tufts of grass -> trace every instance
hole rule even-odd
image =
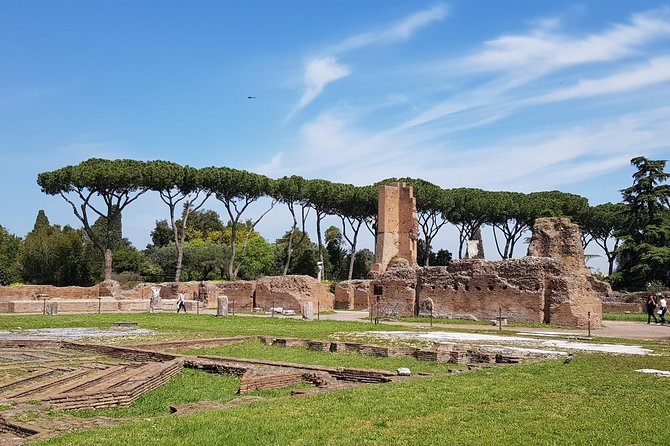
[[[467,374],[445,375],[399,383],[363,386],[300,398],[280,399],[182,417],[171,417],[70,434],[48,441],[44,445],[219,445],[401,445],[416,446],[449,444],[470,445],[494,444],[517,445],[666,445],[668,436],[657,429],[670,423],[667,401],[670,396],[670,387],[664,379],[635,372],[640,367],[670,370],[670,356],[617,356],[598,354],[581,354],[566,366],[560,360],[486,369]]]

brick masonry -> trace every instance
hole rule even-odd
[[[602,318],[602,296],[612,292],[608,285],[596,280],[586,266],[578,226],[562,218],[539,219],[535,224],[528,257],[498,261],[474,260],[461,260],[444,267],[392,267],[384,272],[374,274],[371,280],[342,282],[336,286],[336,304],[343,308],[362,308],[365,300],[373,316],[386,317],[420,315],[428,315],[432,312],[435,317],[458,317],[482,319],[495,319],[501,313],[507,320],[518,322],[547,323],[585,328],[591,315],[591,328],[601,327]],[[375,285],[382,288],[381,296],[374,296]]]
[[[274,307],[281,307],[301,313],[303,304],[310,301],[323,312],[333,310],[333,296],[326,286],[310,276],[263,277],[257,281],[209,282],[168,282],[159,284],[163,310],[168,311],[176,311],[176,302],[180,293],[186,293],[186,311],[197,311],[197,305],[201,309],[216,309],[218,296],[229,296],[229,311],[250,310],[255,307],[269,309],[274,301]],[[57,302],[59,313],[78,312],[86,313],[109,312],[150,311],[151,288],[157,284],[143,283],[130,290],[121,290],[117,283],[108,281],[93,287],[62,287],[26,285],[22,286],[0,287],[0,313],[44,313],[46,303]]]
[[[418,224],[416,217],[416,201],[413,195],[413,188],[403,183],[394,183],[396,184],[379,186],[379,206],[378,211],[375,262],[372,266],[372,271],[379,272],[385,271],[391,263],[401,261],[407,265],[412,266],[416,265],[417,251]]]

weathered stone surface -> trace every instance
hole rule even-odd
[[[57,315],[58,313],[58,302],[47,302],[46,304],[45,311],[47,315]]]
[[[334,304],[336,309],[358,310],[367,309],[369,305],[369,293],[370,281],[357,279],[339,282],[336,286],[335,291],[335,302]]]
[[[280,307],[293,310],[301,313],[303,304],[310,301],[322,311],[329,311],[333,309],[333,295],[328,290],[326,286],[312,277],[303,275],[294,275],[290,276],[281,276],[265,277],[258,280],[256,284],[256,306],[264,308],[276,307]]]
[[[409,266],[416,266],[418,227],[416,216],[416,204],[412,187],[399,183],[379,187],[379,203],[377,225],[377,230],[375,264],[371,265],[374,272],[384,272],[393,258],[405,259]]]
[[[112,280],[105,280],[99,284],[98,289],[98,296],[107,296],[115,298],[120,298],[122,295],[122,291],[119,282]],[[70,286],[65,288],[71,288]]]
[[[311,320],[310,321],[314,319],[314,306],[313,302],[310,301],[303,304],[302,313],[302,315],[303,319],[307,320]]]
[[[481,227],[475,231],[472,239],[467,241],[466,248],[466,254],[465,258],[470,259],[485,259],[483,242],[481,232]]]
[[[98,285],[90,287],[59,287],[48,285],[22,285],[20,286],[0,286],[0,302],[5,302],[17,300],[30,300],[37,299],[37,295],[45,295],[51,298],[76,299],[91,299],[96,298],[100,295],[100,288]]]
[[[535,226],[530,252],[534,256],[500,261],[472,260],[457,261],[445,267],[405,268],[391,268],[383,273],[373,273],[370,281],[346,282],[336,288],[339,297],[337,301],[351,304],[352,287],[367,295],[371,315],[379,317],[416,314],[429,315],[430,309],[426,302],[432,302],[433,317],[456,317],[495,320],[500,314],[507,320],[519,322],[549,323],[583,328],[587,326],[590,312],[592,328],[601,327],[602,307],[601,295],[612,293],[608,285],[596,280],[586,266],[578,227],[565,219],[540,219]],[[381,287],[382,296],[374,296],[375,286]]]
[[[240,281],[236,281],[221,283],[206,283],[207,287],[211,289],[210,294],[215,293],[218,295],[227,295],[232,306],[234,302],[234,308],[242,310],[250,310],[255,306],[254,302],[256,286],[256,282],[239,280]]]
[[[586,268],[585,264],[584,253],[578,225],[571,223],[568,218],[541,218],[536,221],[533,228],[531,240],[528,251],[528,256],[537,257],[548,257],[560,259],[574,268]]]
[[[217,317],[228,316],[228,312],[229,300],[227,296],[220,296],[218,299],[217,313],[216,315]]]
[[[30,286],[0,287],[0,313],[42,313],[44,309],[44,299],[58,301],[60,312],[97,312],[99,307],[101,312],[126,311],[154,311],[162,309],[169,310],[176,309],[177,296],[183,292],[186,297],[185,303],[188,311],[195,311],[198,303],[200,309],[216,309],[218,305],[218,296],[227,295],[230,307],[236,310],[250,310],[254,308],[269,308],[273,299],[277,305],[300,313],[304,302],[311,301],[323,311],[333,310],[333,296],[323,284],[308,276],[267,277],[260,281],[206,282],[169,282],[158,284],[142,283],[130,290],[121,290],[117,283],[106,283],[91,288],[73,287]],[[262,282],[264,286],[260,300],[256,304],[256,292],[257,284]],[[367,294],[365,294],[363,307],[367,307]],[[154,295],[152,287],[159,291]]]
[[[161,286],[155,286],[150,288],[152,293],[150,300],[150,308],[152,312],[161,311],[163,308],[161,296]]]
[[[371,280],[369,291],[373,294],[369,296],[371,307],[372,316],[377,317],[386,317],[415,314],[418,277],[421,271],[421,268],[392,268],[381,274],[376,274],[374,279]],[[374,295],[375,287],[382,290],[382,295]]]

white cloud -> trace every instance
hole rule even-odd
[[[283,154],[284,153],[280,152],[273,156],[270,162],[261,165],[257,167],[257,168],[253,170],[261,174],[269,175],[273,175],[281,169],[283,168]]]
[[[448,12],[446,5],[440,4],[431,8],[412,14],[401,21],[384,30],[360,34],[349,38],[331,47],[330,50],[333,53],[341,53],[375,44],[385,44],[409,39],[416,30],[437,21],[443,20],[447,16]]]
[[[648,66],[640,67],[629,72],[615,73],[600,79],[582,81],[572,89],[546,94],[546,86],[542,85],[544,91],[538,94],[533,91],[533,82],[556,71],[585,64],[606,63],[615,62],[625,57],[639,57],[643,45],[670,37],[670,10],[664,9],[631,15],[630,23],[616,24],[601,33],[575,37],[561,32],[557,21],[550,19],[541,20],[526,34],[505,35],[484,43],[483,49],[459,60],[449,62],[451,76],[471,76],[473,72],[478,73],[500,72],[501,74],[461,94],[439,102],[406,121],[401,127],[420,126],[471,110],[484,110],[491,107],[501,108],[505,111],[496,110],[496,114],[500,119],[520,108],[533,104],[582,97],[600,95],[639,88],[668,80],[667,60],[665,56],[652,59]],[[607,65],[605,69],[613,69]],[[566,78],[572,74],[566,73]]]
[[[599,79],[590,79],[580,80],[576,86],[538,97],[531,102],[542,103],[589,97],[600,95],[618,93],[635,90],[668,81],[670,80],[670,56],[664,56],[651,59],[648,63],[631,70],[621,72]]]
[[[441,20],[447,16],[447,6],[440,4],[428,9],[412,14],[401,21],[384,30],[360,34],[347,39],[327,49],[324,53],[330,55],[312,58],[306,65],[303,80],[305,89],[297,106],[289,113],[284,122],[290,121],[295,114],[310,103],[320,95],[328,84],[351,74],[351,70],[345,65],[339,64],[334,56],[375,44],[386,44],[409,39],[416,30],[436,21]]]
[[[308,63],[305,70],[304,81],[306,86],[306,90],[300,100],[298,107],[301,108],[305,106],[319,95],[327,84],[344,77],[348,76],[351,72],[348,67],[338,64],[333,56],[322,58],[315,58]]]
[[[311,102],[322,93],[327,84],[347,76],[351,74],[350,69],[346,66],[339,64],[333,56],[314,58],[307,63],[305,69],[304,78],[305,90],[298,104],[287,117],[286,121],[290,120],[294,114]]]
[[[530,67],[535,71],[542,71],[586,63],[612,61],[634,53],[636,48],[653,40],[670,35],[670,24],[667,10],[658,10],[644,13],[632,14],[630,23],[613,25],[607,30],[599,34],[593,34],[578,38],[572,38],[562,34],[552,33],[550,28],[543,26],[532,29],[528,34],[505,35],[484,43],[484,49],[478,53],[465,57],[462,62],[466,68],[475,71],[511,70]]]

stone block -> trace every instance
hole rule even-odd
[[[313,302],[309,301],[310,302],[306,302],[303,304],[302,313],[302,318],[310,321],[314,319],[314,306]]]
[[[216,317],[228,316],[228,311],[229,301],[227,296],[221,296],[218,299],[217,312]]]

